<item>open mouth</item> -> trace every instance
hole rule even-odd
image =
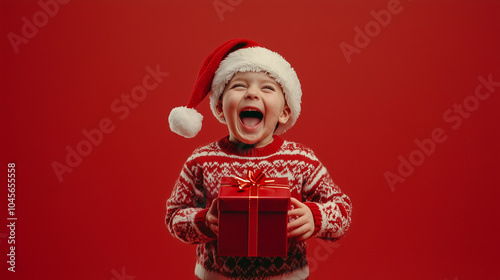
[[[249,127],[253,127],[257,125],[262,121],[263,117],[263,113],[256,109],[245,109],[240,112],[239,116],[241,121],[244,125]]]

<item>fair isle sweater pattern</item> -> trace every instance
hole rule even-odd
[[[275,135],[273,143],[261,148],[250,148],[230,142],[228,137],[196,149],[185,163],[172,191],[171,197],[167,200],[166,223],[168,229],[173,236],[188,244],[197,244],[197,261],[195,275],[201,279],[306,279],[308,275],[306,255],[306,243],[289,239],[288,257],[222,257],[217,255],[217,237],[204,223],[205,215],[213,200],[217,197],[222,177],[236,176],[245,177],[248,171],[263,171],[267,178],[288,178],[292,196],[299,197],[312,211],[315,223],[314,237],[335,241],[345,234],[351,223],[351,201],[333,181],[327,170],[310,149],[298,143],[286,141]]]

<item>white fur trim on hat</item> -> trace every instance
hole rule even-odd
[[[194,138],[201,129],[203,117],[201,114],[194,109],[181,106],[173,109],[170,113],[168,119],[169,125],[171,130],[176,133],[187,138]]]
[[[279,54],[262,47],[251,47],[237,50],[229,54],[220,64],[215,74],[212,84],[212,91],[210,95],[210,104],[213,114],[220,122],[225,123],[224,119],[220,117],[217,111],[217,104],[227,84],[236,72],[247,72],[249,71],[258,72],[262,71],[267,73],[279,83],[284,91],[285,99],[291,111],[290,117],[286,124],[279,126],[274,134],[281,134],[294,125],[301,111],[301,98],[302,94],[300,82],[294,70],[288,62]]]

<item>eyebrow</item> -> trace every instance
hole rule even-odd
[[[276,85],[280,85],[276,80],[271,77],[267,76],[268,77],[261,78],[257,78],[258,82],[264,83],[265,82],[270,82],[276,84]],[[248,81],[248,78],[238,77],[234,78],[234,75],[233,77],[234,79],[235,80],[231,79],[230,83],[241,81]]]

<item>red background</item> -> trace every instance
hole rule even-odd
[[[205,57],[218,45],[231,38],[248,37],[282,54],[296,69],[303,87],[303,111],[295,127],[282,137],[310,146],[327,167],[334,179],[354,202],[353,223],[348,235],[332,247],[325,248],[315,239],[308,240],[312,279],[500,279],[500,208],[499,204],[500,130],[500,87],[496,86],[490,97],[475,104],[473,96],[480,76],[500,82],[500,1],[400,1],[401,13],[391,15],[391,21],[379,31],[372,29],[373,38],[348,61],[338,45],[343,42],[353,45],[357,27],[361,28],[374,19],[370,11],[386,10],[389,0],[373,1],[76,1],[58,5],[59,10],[45,22],[41,13],[37,19],[40,26],[35,35],[19,45],[17,54],[7,34],[23,36],[23,17],[33,23],[33,15],[42,10],[37,1],[0,1],[1,107],[1,161],[6,179],[8,162],[16,162],[16,273],[7,272],[7,183],[0,188],[0,279],[192,279],[195,260],[194,247],[173,239],[164,225],[165,202],[186,158],[196,147],[226,136],[227,130],[212,117],[206,100],[197,108],[205,117],[203,129],[195,139],[187,140],[170,132],[166,119],[172,107],[186,104],[197,73]],[[398,174],[399,156],[406,158],[418,148],[414,141],[429,138],[436,127],[442,129],[447,137],[403,182],[396,182],[392,191],[383,175],[387,171]],[[96,129],[104,118],[109,118],[114,126],[81,162],[59,181],[52,167],[54,161],[64,164],[68,146],[75,149],[85,138],[81,131]],[[148,65],[170,74],[122,120],[111,108],[112,102],[142,83]],[[444,120],[443,114],[465,100],[476,106],[456,130],[451,127],[457,123]],[[213,3],[232,6],[219,15]]]

